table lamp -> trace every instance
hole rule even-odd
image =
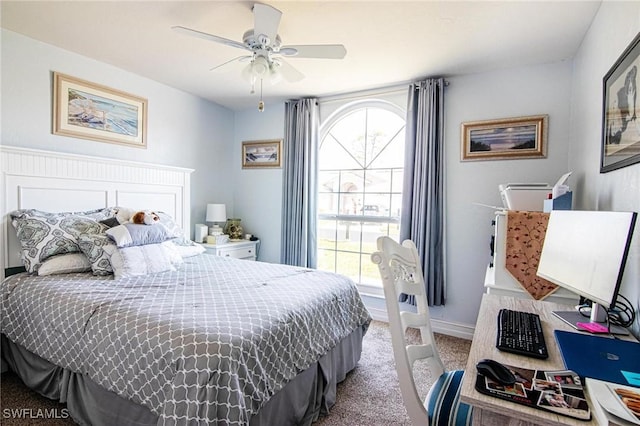
[[[204,221],[214,223],[209,229],[209,235],[213,236],[222,234],[222,229],[217,223],[225,223],[227,219],[226,212],[226,204],[207,204],[206,217]]]

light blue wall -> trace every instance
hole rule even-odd
[[[156,82],[71,52],[31,39],[10,31],[2,30],[1,36],[2,144],[23,147],[163,164],[195,169],[191,182],[191,224],[200,223],[204,220],[205,205],[208,201],[225,202],[233,206],[233,190],[228,184],[231,161],[234,157],[234,115],[232,111],[197,97]],[[52,134],[52,71],[56,71],[123,91],[148,99],[148,148],[144,149],[60,136]]]
[[[603,174],[599,174],[601,147],[602,106],[602,80],[604,76],[640,30],[640,2],[603,2],[574,62],[574,72],[572,76],[571,121],[571,140],[569,152],[569,165],[577,182],[576,201],[576,208],[588,210],[640,211],[640,163]],[[640,312],[640,224],[637,223],[620,292],[633,302],[636,312]],[[634,334],[640,338],[640,319],[636,319]]]
[[[436,307],[431,310],[432,317],[447,322],[465,324],[475,324],[484,287],[484,277],[490,258],[490,239],[494,229],[490,226],[496,210],[475,205],[479,203],[496,206],[503,205],[497,188],[500,183],[544,182],[553,183],[567,171],[568,164],[571,70],[571,62],[560,62],[551,64],[510,69],[448,78],[450,85],[446,88],[445,103],[446,176],[447,284],[447,304],[443,307]],[[548,149],[546,158],[462,162],[460,158],[461,146],[461,123],[472,121],[543,114],[549,115]]]
[[[235,129],[233,161],[231,163],[231,171],[235,216],[241,218],[245,232],[254,234],[262,240],[258,260],[275,263],[280,262],[282,195],[282,169],[242,169],[241,164],[242,141],[257,140],[282,139],[284,135],[284,103],[271,103],[267,101],[264,112],[260,112],[254,108],[235,113]]]

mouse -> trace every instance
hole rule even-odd
[[[476,364],[476,369],[479,374],[503,385],[513,385],[516,381],[514,374],[506,367],[502,364],[492,359],[483,359]]]

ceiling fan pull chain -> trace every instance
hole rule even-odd
[[[260,112],[264,112],[264,105],[262,93],[263,80],[261,77],[260,82],[260,100],[258,104],[258,111]]]

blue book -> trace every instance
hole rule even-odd
[[[555,330],[554,333],[566,368],[575,372],[582,377],[588,377],[619,384],[640,387],[640,343],[599,336],[559,330]]]

